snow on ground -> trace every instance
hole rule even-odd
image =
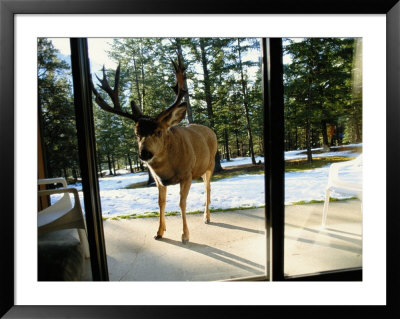
[[[346,151],[325,152],[320,154],[313,154],[314,157],[321,156],[327,157],[328,156],[334,156],[351,157],[356,156],[359,154],[348,150],[344,150]],[[296,159],[305,158],[307,157],[306,152],[306,150],[296,150],[292,151],[289,151],[285,152],[285,160],[289,160]],[[346,147],[362,147],[362,144],[348,144],[350,145],[346,145]],[[315,148],[311,150],[314,151],[322,151],[322,148]],[[336,148],[340,149],[340,147],[331,147],[332,149]]]
[[[99,178],[100,193],[103,216],[108,217],[122,215],[139,214],[158,211],[158,191],[156,186],[133,189],[124,189],[130,184],[147,181],[147,173],[126,174],[111,177]],[[247,174],[211,182],[211,208],[233,208],[265,205],[265,182],[264,175],[251,175]],[[311,170],[285,173],[285,206],[300,201],[323,200],[328,179],[329,165]],[[194,182],[191,187],[187,201],[187,211],[204,210],[204,184],[200,182]],[[179,185],[172,185],[167,188],[167,199],[166,212],[179,212]],[[241,157],[228,162],[221,161],[222,167],[247,164],[251,163],[251,158]],[[304,150],[285,152],[285,159],[293,159],[306,157]],[[356,173],[344,170],[342,178],[353,181],[359,181],[361,177],[361,172]],[[338,151],[320,154],[324,156],[356,156],[360,154],[347,151]],[[76,187],[79,192],[83,208],[82,184],[78,183],[68,187]],[[337,198],[348,198],[349,196],[332,192],[331,196]],[[264,157],[256,157],[256,162],[263,161]],[[52,201],[58,200],[56,196],[52,196]],[[362,146],[361,144],[351,146]]]
[[[224,160],[226,159],[221,160],[221,166],[224,167],[229,167],[239,165],[251,164],[251,158],[249,157],[236,157],[238,158],[234,158],[229,161]],[[256,163],[258,163],[259,161],[264,162],[264,157],[258,156],[255,157]]]
[[[216,181],[211,184],[211,197],[212,199],[211,208],[227,208],[245,206],[260,206],[265,204],[264,195],[264,175],[243,175],[232,178]],[[103,216],[126,215],[135,213],[140,215],[144,212],[151,212],[158,211],[158,191],[156,187],[145,187],[147,188],[131,189],[105,190],[100,191],[102,202],[102,206]],[[203,182],[197,182],[192,184],[187,201],[187,211],[203,210],[205,201],[204,186]],[[180,190],[179,185],[173,185],[167,187],[167,197],[166,212],[174,211],[179,213],[179,194]],[[237,185],[246,185],[246,192]]]
[[[225,160],[221,160],[221,167],[225,167],[238,165],[251,164],[251,157],[237,157],[228,162]],[[284,156],[285,160],[299,159],[307,157],[306,150],[296,150],[290,151],[285,152]],[[325,157],[328,156],[336,156],[351,157],[356,156],[359,154],[348,150],[343,151],[327,152],[321,154]],[[255,159],[258,164],[259,161],[264,162],[264,157],[256,156]],[[362,144],[350,144],[345,147],[362,147]],[[311,151],[322,151],[322,148],[315,148]],[[314,154],[314,157],[320,156],[320,154]],[[340,149],[340,147],[330,147],[333,149],[337,148]]]
[[[147,172],[142,172],[138,173],[132,173],[108,177],[99,178],[99,182],[100,190],[103,191],[116,190],[127,187],[129,185],[133,184],[147,181],[148,177]],[[77,190],[81,191],[82,187],[81,183],[77,183],[69,185],[71,187],[77,188]]]

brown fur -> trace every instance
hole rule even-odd
[[[186,201],[193,178],[194,179],[202,177],[205,184],[205,202],[204,219],[207,224],[210,220],[209,206],[210,202],[210,180],[214,169],[215,157],[217,150],[217,139],[215,133],[207,127],[201,125],[193,124],[185,127],[173,126],[180,118],[179,113],[186,109],[185,104],[168,111],[171,114],[165,114],[156,118],[141,120],[137,120],[135,131],[138,137],[139,149],[140,153],[144,150],[153,154],[152,158],[146,161],[150,171],[156,182],[159,192],[159,201],[160,213],[159,228],[155,237],[157,239],[161,239],[166,229],[165,218],[166,191],[167,186],[180,183],[180,205],[183,222],[183,229],[182,240],[185,244],[189,239],[189,232],[186,220]]]

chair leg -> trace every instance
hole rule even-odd
[[[327,215],[329,203],[330,197],[330,191],[328,187],[326,190],[324,205],[323,209],[322,220],[321,227],[324,228],[325,228]]]
[[[85,258],[89,258],[90,257],[88,241],[87,234],[85,229],[78,229],[78,232],[80,240],[85,256]]]

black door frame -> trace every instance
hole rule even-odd
[[[86,38],[70,38],[71,53],[72,75],[73,80],[75,112],[78,143],[78,149],[82,182],[89,246],[93,281],[109,281],[106,250],[104,236],[98,178],[97,173],[95,136],[92,99],[92,95],[89,82],[90,70],[87,42]]]

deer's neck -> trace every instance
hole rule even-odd
[[[188,174],[186,165],[183,163],[181,158],[183,154],[185,154],[186,147],[184,146],[184,142],[175,136],[175,137],[170,136],[167,140],[165,144],[163,152],[158,156],[154,157],[148,164],[150,168],[154,178],[161,184],[165,186],[176,184],[178,183]]]
[[[163,150],[156,155],[149,161],[147,163],[153,174],[153,175],[160,176],[166,176],[170,175],[171,170],[172,171],[169,159],[170,154],[168,143],[169,145],[168,140],[167,142],[164,146]]]
[[[171,164],[167,158],[167,160],[163,162],[159,162],[155,161],[150,164],[148,164],[150,170],[155,180],[160,184],[164,186],[172,185],[175,184],[179,183],[181,179],[180,178],[179,174],[176,173],[176,171]]]

